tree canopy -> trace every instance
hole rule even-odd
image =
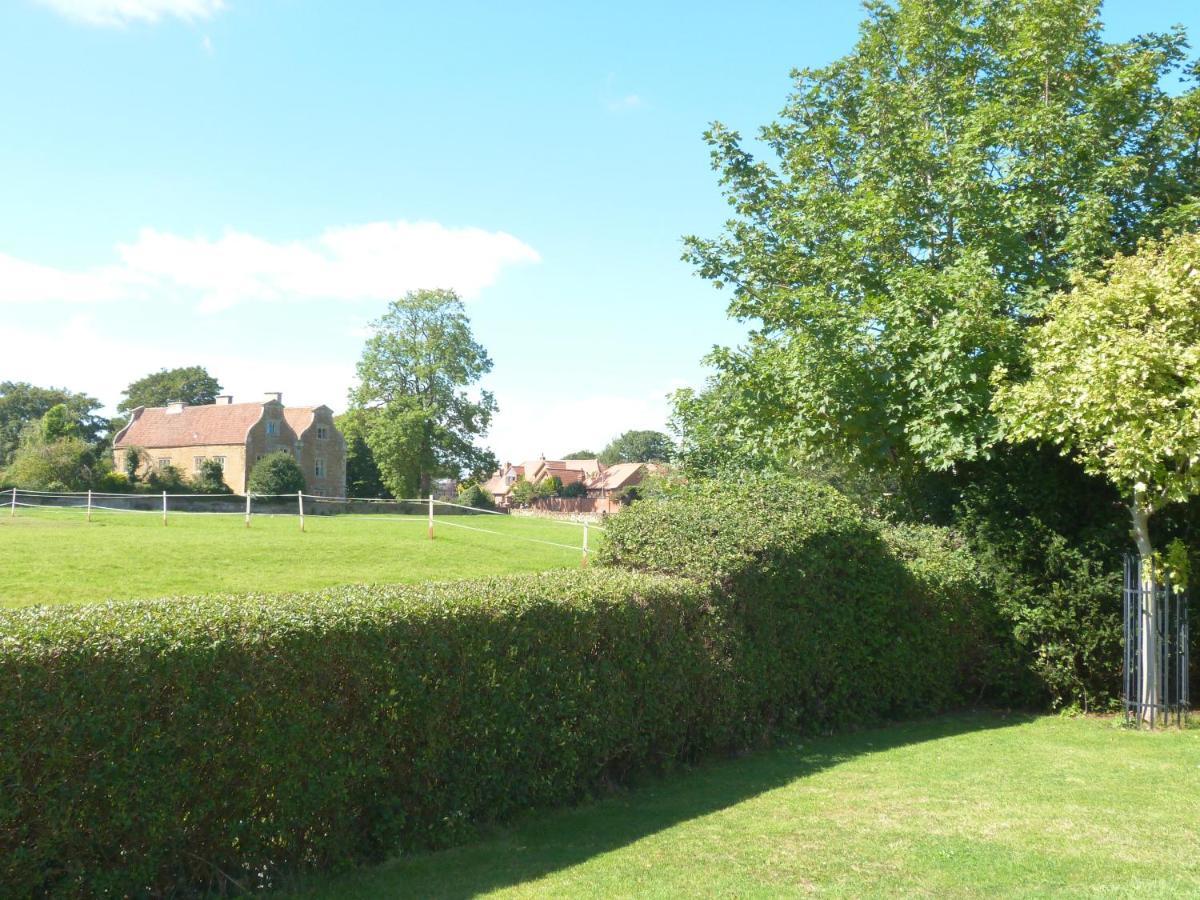
[[[991,405],[993,369],[1020,361],[1025,329],[1038,316],[1048,294],[1065,288],[1072,270],[1087,272],[1179,219],[1200,192],[1200,95],[1193,85],[1200,70],[1187,60],[1182,30],[1108,43],[1095,0],[874,0],[853,52],[823,68],[799,70],[782,116],[758,134],[774,161],[758,160],[737,132],[717,122],[706,135],[733,216],[719,237],[688,237],[686,254],[702,276],[732,289],[731,314],[753,325],[745,347],[716,349],[708,360],[719,372],[711,388],[736,401],[724,408],[696,406],[694,394],[681,396],[677,412],[686,447],[695,422],[702,438],[716,411],[721,431],[774,458],[835,457],[870,467],[914,466],[936,471],[989,455],[998,431]],[[1183,76],[1186,89],[1173,96],[1162,85],[1174,76]]]
[[[435,477],[461,478],[464,474],[482,479],[499,465],[493,454],[473,443],[488,430],[496,405],[493,395],[485,390],[471,391],[493,366],[484,348],[474,338],[461,299],[451,290],[418,290],[390,304],[387,313],[374,323],[357,368],[358,383],[351,393],[352,412],[360,417],[363,431],[385,485],[396,496],[427,495]]]
[[[598,459],[606,465],[627,462],[664,462],[671,459],[676,449],[670,437],[664,433],[652,430],[629,430],[614,438],[599,455]]]
[[[72,392],[61,388],[43,388],[24,382],[0,381],[0,466],[6,465],[19,444],[22,431],[28,424],[39,422],[52,407],[63,404],[79,429],[78,436],[86,442],[95,443],[108,427],[108,420],[94,414],[101,406],[100,401],[85,394]]]
[[[173,401],[180,401],[190,405],[203,405],[213,403],[222,390],[221,384],[200,365],[170,369],[163,369],[145,376],[131,383],[123,393],[123,398],[117,407],[119,412],[126,413],[138,407],[162,407]]]
[[[1029,377],[1018,383],[1002,381],[996,400],[1005,433],[1014,441],[1029,440],[1053,445],[1079,461],[1088,473],[1106,478],[1130,499],[1140,550],[1147,556],[1151,547],[1146,519],[1161,506],[1200,494],[1200,304],[1200,235],[1191,233],[1145,244],[1137,253],[1115,257],[1100,273],[1078,275],[1071,289],[1052,299],[1045,309],[1046,320],[1032,331],[1029,350]]]

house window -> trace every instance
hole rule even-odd
[[[326,466],[324,458],[317,458],[315,462],[315,476],[319,478],[324,478],[326,475]]]
[[[194,472],[199,473],[207,457],[201,456],[195,456],[194,459]]]
[[[171,458],[156,458],[156,464],[159,469],[165,469],[171,465]]]
[[[217,456],[212,458],[220,467],[223,471],[225,464],[226,458],[223,456]]]
[[[320,425],[317,428],[316,433],[317,439],[324,440],[328,438],[328,430],[326,426]]]
[[[277,423],[269,419],[266,423],[266,433],[268,436],[272,436],[276,435],[277,431]]]

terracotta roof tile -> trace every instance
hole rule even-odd
[[[185,406],[179,413],[168,413],[166,408],[147,408],[136,414],[133,420],[117,437],[113,447],[119,448],[132,446],[158,448],[244,443],[249,430],[263,415],[263,403],[243,403]]]

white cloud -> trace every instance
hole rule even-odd
[[[69,19],[93,26],[118,27],[133,22],[155,23],[166,17],[173,17],[189,22],[206,19],[226,8],[225,0],[36,0],[43,5]]]
[[[437,223],[395,221],[331,228],[309,241],[277,242],[232,230],[216,240],[181,236],[145,228],[133,243],[118,246],[116,263],[77,272],[36,264],[0,253],[0,303],[60,302],[84,303],[173,298],[195,303],[208,312],[247,302],[280,302],[304,300],[389,300],[413,288],[452,287],[469,299],[494,282],[507,265],[540,261],[537,251],[510,234],[473,228],[449,228]]]
[[[294,405],[326,404],[339,411],[345,408],[346,394],[354,376],[355,359],[332,363],[286,353],[286,344],[279,344],[279,355],[272,354],[272,343],[264,344],[261,352],[237,355],[226,352],[209,352],[186,336],[174,341],[162,340],[140,343],[103,333],[89,314],[72,316],[60,328],[43,330],[6,329],[4,355],[5,377],[37,384],[61,386],[97,397],[112,411],[129,382],[157,369],[200,364],[219,378],[225,391],[242,400],[260,399],[266,390],[283,390],[285,402]]]

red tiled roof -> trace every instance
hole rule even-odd
[[[179,413],[168,413],[166,408],[146,408],[135,412],[133,420],[118,434],[114,443],[115,448],[134,446],[150,448],[161,448],[244,443],[250,428],[263,416],[263,403],[242,403],[186,406]]]
[[[620,463],[609,466],[599,476],[588,483],[588,488],[593,490],[610,491],[617,490],[629,483],[640,471],[645,464],[634,462],[629,463]]]
[[[285,407],[283,414],[284,418],[296,437],[300,438],[311,425],[314,419],[315,407]]]

